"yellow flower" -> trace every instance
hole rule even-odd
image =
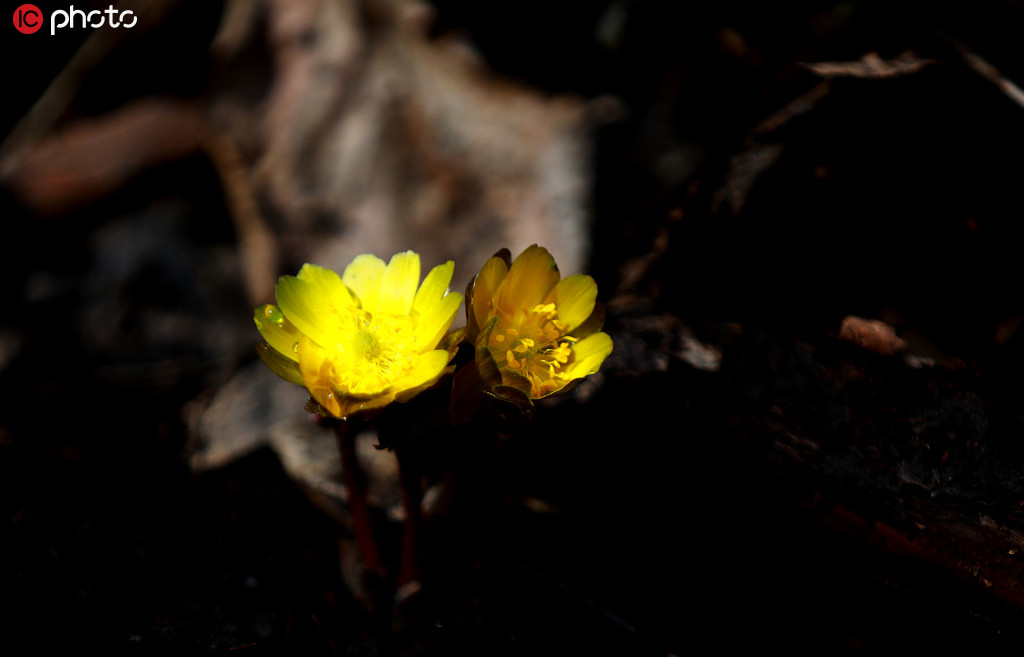
[[[260,358],[278,375],[305,388],[324,411],[339,418],[380,408],[396,400],[403,403],[453,369],[449,363],[454,356],[463,331],[447,333],[462,302],[462,294],[447,292],[455,268],[452,260],[431,270],[420,286],[420,256],[411,250],[394,255],[388,263],[370,254],[358,255],[341,274],[313,264],[304,264],[296,276],[281,276],[275,289],[277,305],[268,304],[255,309],[254,321],[266,343],[259,347]]]
[[[476,362],[481,377],[492,389],[517,390],[530,400],[545,397],[563,390],[568,385],[596,372],[613,349],[610,335],[599,331],[603,322],[603,307],[596,303],[597,286],[592,276],[576,275],[561,279],[556,263],[548,251],[533,244],[509,264],[509,251],[503,250],[487,261],[469,287],[467,301],[467,329],[469,337],[477,347]]]

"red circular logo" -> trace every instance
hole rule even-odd
[[[40,29],[43,23],[43,15],[39,8],[31,4],[23,4],[16,9],[13,18],[13,22],[16,29],[23,34],[30,34],[34,33]]]

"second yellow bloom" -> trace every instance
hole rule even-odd
[[[610,335],[599,331],[603,318],[596,304],[597,286],[593,278],[586,275],[575,275],[562,279],[553,258],[546,249],[533,244],[510,263],[508,251],[501,252],[487,261],[473,282],[467,308],[467,327],[469,339],[477,345],[477,363],[484,380],[493,387],[498,385],[517,389],[530,399],[542,398],[560,391],[570,384],[596,372],[613,348]],[[480,360],[489,356],[500,375],[500,380],[486,381],[493,368]]]

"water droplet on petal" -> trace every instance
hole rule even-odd
[[[293,344],[292,349],[294,353],[298,353],[299,349],[299,344],[297,341]]]
[[[265,308],[265,315],[272,321],[277,324],[283,323],[284,319],[283,315],[280,309],[276,306],[269,304]]]

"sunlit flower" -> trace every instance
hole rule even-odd
[[[555,261],[546,249],[533,244],[510,263],[508,250],[503,250],[486,262],[470,286],[467,301],[467,329],[469,338],[477,346],[476,363],[482,380],[493,389],[497,386],[518,391],[531,400],[546,397],[597,371],[612,349],[612,341],[609,335],[599,331],[603,322],[602,307],[596,303],[597,286],[592,276],[576,275],[561,279]]]
[[[275,289],[277,305],[268,304],[255,309],[255,323],[266,342],[259,350],[261,358],[277,375],[306,388],[324,412],[339,418],[383,407],[393,401],[403,402],[437,382],[440,377],[454,369],[449,363],[455,354],[462,332],[448,332],[462,301],[462,294],[447,291],[455,268],[452,260],[431,270],[420,286],[420,256],[411,250],[394,255],[388,263],[370,254],[358,255],[341,274],[313,264],[304,264],[296,276],[281,276]]]

